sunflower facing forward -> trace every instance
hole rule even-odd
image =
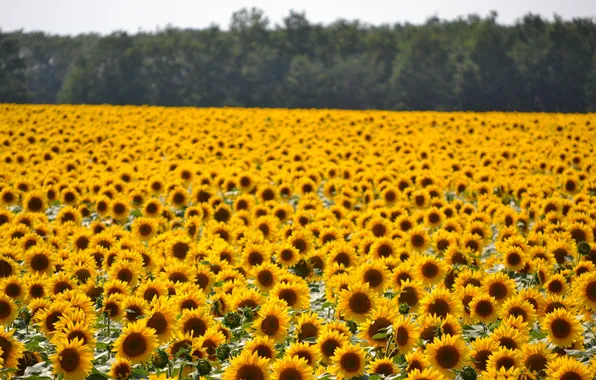
[[[54,374],[62,374],[66,379],[73,380],[84,380],[89,374],[93,366],[91,361],[93,358],[93,350],[90,346],[84,345],[80,339],[69,340],[65,340],[57,346],[55,354],[50,357],[54,365]]]
[[[439,338],[435,338],[433,342],[427,345],[427,351],[426,356],[433,367],[449,378],[455,377],[454,371],[462,368],[467,361],[468,353],[468,349],[461,337],[448,335],[444,335]]]
[[[147,327],[145,321],[141,320],[127,325],[122,332],[114,344],[114,351],[120,356],[129,360],[134,364],[147,362],[157,347],[157,338],[155,334],[155,330]]]

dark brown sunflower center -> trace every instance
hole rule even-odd
[[[367,332],[368,336],[372,338],[373,337],[382,329],[384,329],[390,326],[391,326],[391,322],[387,319],[383,317],[379,317],[370,325]],[[384,338],[373,339],[378,342],[387,341],[388,337],[384,337]]]
[[[132,280],[133,276],[133,274],[131,270],[125,268],[120,270],[117,275],[118,280],[128,283]]]
[[[596,302],[596,281],[589,282],[585,289],[585,294],[587,298],[591,301]]]
[[[387,228],[382,224],[378,223],[379,224],[375,224],[372,228],[373,235],[376,237],[380,237],[385,236]]]
[[[452,346],[442,346],[437,350],[436,355],[436,360],[439,365],[443,368],[450,369],[456,366],[460,359],[460,354],[457,348]]]
[[[310,323],[304,323],[301,327],[300,332],[298,336],[299,340],[303,341],[302,340],[313,337],[317,337],[318,333],[318,329],[314,324]]]
[[[311,354],[307,351],[300,351],[295,354],[295,355],[300,358],[304,359],[307,361],[308,365],[313,365],[313,358]]]
[[[545,357],[539,354],[534,354],[532,355],[531,355],[526,359],[524,364],[525,364],[528,369],[533,372],[539,372],[543,371],[546,367],[547,361]]]
[[[354,373],[358,372],[361,368],[361,360],[360,356],[356,353],[349,352],[343,355],[340,360],[340,365],[343,370],[350,373]]]
[[[12,298],[16,298],[20,295],[22,290],[20,285],[13,283],[9,283],[5,288],[6,295],[7,295]]]
[[[383,280],[383,276],[381,272],[375,269],[368,269],[364,274],[364,281],[368,283],[370,287],[375,288],[382,284]]]
[[[302,377],[303,378],[301,373],[298,369],[294,368],[286,368],[280,372],[279,376],[279,380],[302,380]]]
[[[291,261],[294,256],[293,251],[289,249],[285,249],[281,251],[280,256],[282,260],[287,261]]]
[[[51,332],[55,331],[55,325],[63,315],[64,314],[60,311],[55,311],[51,313],[46,317],[46,321],[45,323],[47,330]]]
[[[374,373],[379,374],[386,376],[391,376],[394,372],[393,366],[389,363],[380,363],[375,367],[374,372]]]
[[[501,357],[503,358],[499,358],[496,362],[496,366],[498,370],[499,369],[503,368],[507,369],[511,368],[515,366],[515,362],[513,358],[507,357]]]
[[[273,353],[270,347],[269,347],[265,345],[260,345],[255,348],[255,352],[257,352],[258,356],[265,358],[270,359],[273,357]]]
[[[487,367],[487,363],[489,358],[492,354],[492,351],[484,350],[480,351],[478,351],[474,356],[473,358],[475,363],[475,367],[480,371],[485,371]]]
[[[192,317],[194,318],[190,318],[184,323],[183,328],[184,333],[191,332],[193,337],[200,337],[204,335],[207,329],[206,323],[200,318]]]
[[[12,307],[10,303],[6,301],[2,300],[0,300],[0,319],[4,319],[8,317],[11,313],[12,311]]]
[[[410,287],[405,287],[402,291],[399,296],[399,303],[405,303],[409,305],[410,307],[414,306],[418,303],[419,299],[419,298],[418,294],[414,288]]]
[[[428,279],[432,279],[437,276],[439,272],[439,268],[436,264],[431,262],[426,262],[428,263],[423,264],[422,268],[421,268],[423,276]]]
[[[87,344],[87,337],[84,332],[83,332],[79,330],[74,330],[70,332],[69,332],[67,336],[67,339],[70,341],[74,341],[72,340],[78,339],[84,343],[82,344]]]
[[[274,280],[273,275],[269,270],[263,270],[258,273],[257,277],[258,281],[262,286],[266,287],[270,287],[273,283]]]
[[[155,330],[157,335],[159,335],[163,333],[167,330],[168,326],[167,320],[163,314],[163,313],[159,312],[155,312],[152,316],[147,322],[147,327],[152,328]]]
[[[33,212],[37,212],[40,211],[43,205],[43,204],[42,200],[36,197],[34,197],[30,199],[27,205],[27,208]]]
[[[321,351],[326,357],[330,357],[334,355],[335,350],[340,346],[339,342],[333,339],[328,339],[321,344]]]
[[[289,305],[287,306],[293,307],[296,303],[298,299],[298,296],[294,290],[290,289],[283,289],[279,292],[278,297],[283,300]]]
[[[172,252],[175,257],[179,259],[185,259],[188,252],[190,248],[185,242],[178,242],[174,244],[172,248]]]
[[[489,286],[489,295],[493,297],[497,300],[499,300],[503,298],[507,295],[507,288],[505,284],[498,282],[494,283]]]
[[[274,336],[278,331],[280,326],[278,318],[274,316],[270,315],[266,317],[265,317],[261,323],[261,328],[264,333],[269,336]]]
[[[499,342],[500,346],[513,350],[518,348],[518,345],[513,338],[507,337],[501,337],[499,340]]]
[[[357,314],[364,314],[368,312],[371,308],[371,302],[369,298],[366,294],[362,293],[354,293],[349,300],[349,307],[351,311]]]
[[[259,366],[251,364],[245,364],[240,367],[236,373],[235,380],[243,380],[247,379],[256,380],[264,380],[264,375],[262,370]]]
[[[422,235],[416,234],[415,234],[411,237],[411,241],[412,245],[416,248],[421,248],[423,247],[425,243],[425,239]]]
[[[409,333],[408,331],[405,327],[401,326],[397,328],[396,335],[396,341],[398,345],[398,346],[402,347],[406,345],[408,343],[409,339]]]
[[[445,318],[450,311],[450,307],[448,302],[446,300],[438,298],[439,299],[435,299],[433,303],[429,305],[428,310],[429,314],[433,316],[433,314],[442,318]]]
[[[125,355],[132,358],[135,358],[142,355],[147,351],[148,347],[148,343],[146,339],[142,334],[137,332],[133,332],[127,336],[124,340],[122,344],[122,348]]]
[[[562,292],[563,290],[563,285],[560,281],[556,280],[552,280],[548,285],[548,290],[552,293],[553,293],[557,294]]]
[[[79,354],[77,350],[73,348],[65,348],[60,354],[58,358],[61,367],[64,371],[68,372],[72,372],[76,370],[79,366],[80,362],[80,358]]]
[[[521,262],[521,256],[516,252],[512,252],[507,255],[507,260],[508,264],[514,267],[520,264]]]
[[[572,328],[570,323],[566,320],[561,318],[556,318],[558,319],[554,319],[551,323],[551,330],[553,334],[556,338],[560,339],[568,337],[571,332]]]
[[[560,380],[582,380],[583,378],[581,375],[576,372],[570,371],[565,373],[560,377]]]

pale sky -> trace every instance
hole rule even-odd
[[[510,24],[528,12],[538,14],[551,19],[555,13],[566,19],[576,17],[596,17],[596,0],[397,0],[345,0],[341,1],[315,0],[290,1],[286,0],[72,0],[0,0],[0,29],[7,31],[22,29],[26,31],[39,30],[57,34],[76,34],[90,32],[106,34],[116,30],[125,30],[133,33],[139,30],[153,31],[158,27],[164,27],[168,24],[184,28],[204,28],[213,23],[227,29],[232,13],[244,7],[256,7],[262,9],[273,24],[280,23],[290,10],[305,11],[308,19],[312,22],[328,24],[340,18],[351,20],[358,19],[366,23],[378,25],[383,23],[408,22],[418,24],[435,15],[443,19],[451,19],[472,13],[487,16],[492,9],[499,13],[498,22]]]

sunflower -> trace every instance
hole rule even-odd
[[[420,335],[420,331],[418,327],[414,324],[410,318],[404,315],[397,317],[393,324],[394,337],[394,341],[400,353],[406,354],[415,346],[418,341]]]
[[[592,272],[590,273],[586,273],[580,276],[573,283],[573,293],[579,304],[583,305],[592,311],[596,313],[596,272]]]
[[[431,285],[439,283],[446,275],[447,271],[447,268],[444,262],[436,257],[428,255],[418,255],[414,260],[414,265],[416,269],[416,275],[417,279],[421,281],[425,285]]]
[[[431,242],[431,240],[426,229],[422,226],[416,226],[407,232],[408,234],[406,242],[408,249],[417,252],[425,252],[429,246]]]
[[[300,254],[298,250],[288,243],[285,243],[276,249],[277,254],[276,255],[276,259],[277,263],[281,264],[283,267],[290,268],[296,265],[300,259]]]
[[[244,350],[248,351],[251,353],[257,353],[259,357],[267,359],[274,359],[276,355],[275,341],[270,338],[266,335],[262,336],[256,336],[250,341],[245,344]]]
[[[138,284],[138,280],[142,270],[141,266],[136,262],[130,262],[130,261],[121,259],[116,261],[109,270],[109,274],[110,278],[119,280],[127,284],[129,287],[134,288]]]
[[[125,296],[122,301],[122,306],[125,310],[124,317],[126,322],[133,322],[139,319],[142,319],[146,317],[149,307],[149,303],[141,297],[132,295],[130,296]]]
[[[254,309],[265,302],[265,298],[262,293],[255,289],[248,288],[241,286],[243,287],[237,287],[232,293],[230,302],[232,310],[237,311],[242,308],[249,308]],[[243,283],[235,282],[236,284],[241,285]]]
[[[153,218],[145,217],[141,217],[135,219],[132,224],[132,231],[136,238],[140,240],[147,241],[149,240],[157,233],[158,225],[157,221]]]
[[[315,368],[317,364],[321,359],[321,355],[320,351],[316,349],[316,346],[308,343],[302,342],[294,342],[288,347],[286,351],[286,355],[290,357],[298,357],[304,359],[310,367]]]
[[[339,295],[339,303],[337,309],[344,316],[357,322],[361,322],[365,321],[369,314],[376,308],[377,300],[377,296],[365,282],[364,284],[350,284],[347,290],[342,290]]]
[[[157,300],[167,295],[167,289],[162,281],[151,279],[149,279],[141,282],[135,291],[136,295],[143,298],[146,302],[152,302],[154,299]]]
[[[93,357],[93,348],[84,344],[80,339],[75,339],[71,341],[64,341],[56,347],[56,353],[50,356],[50,359],[54,365],[53,373],[63,375],[66,379],[81,380],[85,379],[90,373],[93,367],[92,361]]]
[[[387,377],[398,373],[399,369],[396,364],[394,364],[393,360],[389,358],[376,358],[368,363],[368,372],[372,374],[376,374],[381,375]]]
[[[209,314],[208,308],[201,307],[196,309],[190,310],[184,310],[180,318],[179,322],[181,330],[184,334],[190,334],[193,338],[197,338],[203,336],[209,328],[213,326],[214,322],[212,318]]]
[[[563,295],[567,292],[568,288],[567,282],[565,278],[562,274],[558,273],[550,276],[547,280],[544,285],[545,290],[550,294]]]
[[[0,294],[0,325],[7,326],[13,322],[16,317],[17,313],[17,306],[12,298],[8,297],[4,294]]]
[[[522,348],[522,357],[521,362],[522,366],[528,369],[532,373],[538,376],[544,377],[546,374],[546,370],[549,365],[556,357],[548,348],[547,344],[543,342],[538,342],[536,343],[528,344]]]
[[[473,367],[479,372],[483,372],[487,370],[487,366],[489,358],[493,353],[499,349],[499,343],[489,337],[484,337],[474,340],[471,344],[472,351],[470,355]]]
[[[330,363],[331,359],[334,355],[337,349],[338,349],[349,343],[348,335],[343,334],[337,331],[327,330],[320,335],[316,342],[316,345],[321,355],[323,363]]]
[[[279,268],[275,264],[268,262],[258,265],[254,266],[251,271],[251,277],[254,278],[256,286],[263,291],[267,291],[271,289],[279,280]]]
[[[7,296],[13,299],[18,301],[22,301],[25,296],[24,282],[23,279],[15,275],[11,275],[11,276],[0,279],[0,288],[2,291],[0,294],[4,293]]]
[[[412,313],[417,311],[424,294],[424,290],[421,283],[417,281],[406,280],[401,282],[401,287],[399,291],[399,295],[397,297],[397,301],[400,305],[403,304],[407,304],[409,307]]]
[[[223,333],[216,328],[209,328],[205,334],[196,341],[196,346],[205,352],[208,360],[213,361],[217,361],[216,352],[217,348],[221,345],[226,342],[226,338]]]
[[[280,282],[271,289],[270,294],[273,297],[285,302],[290,308],[297,310],[308,308],[310,303],[310,291],[308,286],[302,279],[297,281],[287,282]]]
[[[17,368],[18,362],[22,357],[24,352],[24,345],[13,337],[14,331],[10,330],[5,330],[4,328],[0,330],[0,350],[2,351],[0,354],[0,361],[2,361],[1,366],[3,363],[4,368]]]
[[[112,364],[110,369],[109,376],[114,379],[121,380],[127,380],[131,378],[133,374],[132,371],[132,363],[128,360],[124,358],[117,357],[115,361]]]
[[[124,327],[121,334],[115,342],[113,351],[117,353],[120,357],[130,360],[134,364],[143,363],[150,359],[151,356],[158,345],[157,337],[155,334],[155,330],[146,326],[146,321],[142,320],[128,324]]]
[[[387,285],[390,275],[383,262],[379,260],[374,260],[374,261],[362,264],[358,269],[358,276],[362,282],[368,284],[371,289],[376,291],[382,293]]]
[[[415,369],[408,373],[406,380],[442,380],[447,379],[442,373],[437,370],[431,368],[427,368],[422,370]]]
[[[548,368],[547,374],[549,379],[560,380],[574,379],[575,380],[590,380],[592,376],[590,369],[573,357],[567,356],[562,356],[552,361]]]
[[[455,375],[454,370],[458,370],[467,362],[468,350],[465,343],[460,337],[448,335],[444,335],[439,338],[434,338],[433,342],[427,345],[427,350],[426,354],[427,358],[434,368],[441,372],[445,376],[452,379]]]
[[[41,310],[37,313],[36,318],[39,325],[42,331],[46,336],[51,337],[56,331],[56,323],[59,322],[60,318],[64,316],[66,312],[71,306],[66,300],[61,302],[53,302],[47,309]]]
[[[489,295],[498,301],[503,301],[514,294],[516,288],[514,280],[508,277],[506,273],[500,272],[490,274],[484,278],[482,288],[483,293]]]
[[[224,371],[222,375],[222,380],[232,380],[253,379],[268,380],[270,376],[269,373],[269,359],[262,358],[255,352],[243,351],[241,354],[231,359],[230,364]]]
[[[378,334],[384,332],[387,328],[392,327],[397,317],[397,311],[388,306],[381,306],[373,311],[367,319],[359,326],[360,333],[358,336],[362,339],[368,341],[371,346],[382,347],[386,345],[389,339],[389,333],[384,333],[382,337],[374,337]]]
[[[173,312],[171,300],[161,298],[154,301],[151,306],[151,309],[146,320],[147,327],[154,329],[158,342],[168,342],[177,328],[178,324],[175,313]]]
[[[523,321],[527,323],[531,327],[536,319],[536,313],[531,303],[518,295],[507,300],[505,302],[501,308],[500,312],[502,320],[510,316],[518,317],[522,317]]]
[[[91,347],[95,347],[95,340],[94,338],[95,330],[87,323],[79,321],[74,321],[69,318],[62,318],[56,325],[56,333],[52,338],[52,340],[56,345],[62,341],[73,341],[76,339],[80,340],[83,344]]]
[[[312,368],[308,364],[306,360],[297,356],[286,355],[285,357],[275,362],[272,367],[273,372],[272,377],[275,380],[313,380],[315,379]]]
[[[501,347],[491,354],[487,362],[487,371],[501,371],[502,369],[507,370],[519,368],[521,367],[521,354],[519,350],[507,349],[509,348]]]
[[[575,315],[568,311],[563,309],[556,309],[544,317],[540,323],[542,328],[548,335],[550,341],[558,347],[563,348],[569,347],[574,343],[583,341],[582,333],[584,332],[581,324],[578,320]]]
[[[322,326],[321,321],[317,314],[314,312],[310,312],[301,314],[296,321],[296,330],[298,334],[298,339],[300,342],[306,339],[314,339],[318,338]]]
[[[331,359],[332,364],[328,369],[329,373],[335,375],[337,380],[349,379],[363,375],[365,370],[366,362],[366,354],[363,348],[359,346],[350,344],[345,344],[345,345],[337,349]]]
[[[276,341],[280,341],[286,336],[290,323],[290,318],[288,314],[288,310],[283,306],[285,305],[275,302],[271,302],[262,306],[258,312],[257,317],[253,323],[253,328],[256,330],[256,334],[260,336],[267,336]]]
[[[423,298],[420,304],[421,313],[425,313],[429,315],[435,315],[441,318],[445,318],[449,314],[459,317],[462,311],[461,303],[457,301],[456,297],[453,294],[443,287],[436,287]]]

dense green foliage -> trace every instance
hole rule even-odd
[[[1,36],[0,101],[44,103],[93,103],[201,106],[231,106],[406,109],[583,112],[596,109],[596,23],[593,19],[549,20],[529,14],[512,26],[500,25],[495,14],[483,18],[475,16],[449,21],[430,19],[423,25],[368,26],[356,21],[340,20],[328,26],[310,23],[304,14],[291,12],[280,25],[272,26],[261,10],[253,9],[235,12],[227,31],[215,27],[199,30],[169,28],[150,33],[115,33],[109,36],[81,35],[75,37],[53,36],[42,33],[10,33]]]

